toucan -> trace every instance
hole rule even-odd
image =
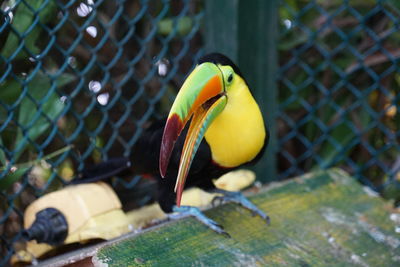
[[[212,181],[225,173],[245,165],[256,163],[263,154],[268,142],[268,132],[265,126],[261,111],[250,90],[248,84],[237,66],[225,55],[218,53],[211,53],[200,58],[197,65],[185,80],[174,101],[167,118],[155,122],[147,129],[143,133],[134,146],[128,160],[123,158],[104,163],[83,175],[88,180],[92,177],[103,177],[116,174],[129,168],[136,174],[144,174],[153,176],[157,178],[157,200],[162,210],[167,213],[175,212],[192,215],[218,233],[228,235],[219,224],[205,216],[197,207],[180,206],[183,189],[190,187],[196,187],[221,194],[219,199],[236,202],[249,209],[269,223],[269,216],[259,209],[239,192],[232,192],[216,189]]]

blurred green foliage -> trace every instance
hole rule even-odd
[[[19,162],[20,156],[28,150],[36,154],[32,144],[52,126],[56,125],[59,116],[65,107],[56,90],[73,81],[75,77],[69,74],[62,74],[53,79],[51,73],[44,73],[42,69],[32,66],[25,69],[19,76],[10,75],[0,84],[0,99],[2,106],[0,110],[0,120],[5,127],[0,134],[0,143],[3,147],[0,154],[0,160],[3,166],[0,172],[9,172],[0,179],[0,190],[6,190],[30,170],[32,166],[22,168],[18,166],[27,164]],[[6,36],[0,54],[5,61],[14,62],[31,62],[37,59],[43,52],[36,44],[44,29],[42,25],[49,22],[55,16],[55,3],[51,1],[34,1],[30,3],[22,1],[8,19],[12,19],[11,29]],[[8,70],[4,65],[2,69]],[[8,154],[4,153],[7,148]]]
[[[37,47],[36,43],[43,29],[41,25],[43,25],[50,21],[55,15],[56,4],[52,1],[40,0],[34,0],[36,1],[21,2],[18,6],[15,13],[13,15],[12,24],[12,30],[8,35],[5,43],[1,51],[0,55],[6,58],[10,58],[21,59],[26,58],[33,54],[41,54],[41,49]],[[15,49],[21,45],[22,38],[25,49]],[[7,1],[11,6],[13,1]]]
[[[111,157],[127,155],[148,121],[165,113],[187,72],[191,69],[202,46],[200,27],[203,4],[199,1],[156,1],[54,0],[6,0],[0,2],[0,266],[9,260],[22,229],[23,210],[37,197],[63,187],[84,168]],[[137,177],[127,177],[126,179],[116,178],[111,182],[130,208],[140,206],[148,202],[154,196],[150,191],[154,188]]]

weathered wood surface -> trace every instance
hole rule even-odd
[[[399,216],[392,208],[391,204],[370,193],[345,173],[337,169],[321,171],[282,183],[269,186],[250,199],[270,215],[272,222],[269,227],[260,218],[251,216],[250,212],[234,204],[228,204],[206,211],[208,216],[223,225],[233,238],[229,238],[217,234],[190,217],[164,224],[145,232],[101,248],[93,259],[95,265],[105,263],[109,266],[400,266],[400,227]]]

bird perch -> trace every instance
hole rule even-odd
[[[93,258],[95,265],[105,262],[109,266],[260,266],[282,265],[305,266],[357,265],[362,266],[392,266],[400,264],[400,235],[396,229],[400,224],[400,214],[393,209],[391,203],[386,202],[339,169],[334,169],[327,171],[318,171],[286,182],[273,184],[263,189],[257,194],[251,197],[252,201],[262,209],[269,212],[272,222],[268,227],[261,218],[248,216],[249,211],[231,203],[206,211],[207,216],[224,225],[225,229],[233,238],[228,238],[217,234],[190,217],[160,225],[139,234],[133,235],[123,240],[101,247]]]
[[[248,216],[250,212],[235,204],[231,203],[214,208],[204,212],[212,219],[224,225],[231,238],[217,234],[196,220],[189,217],[155,226],[141,233],[129,234],[114,241],[105,243],[54,258],[46,262],[40,262],[45,266],[64,266],[72,262],[78,264],[69,266],[91,266],[92,262],[97,266],[278,266],[286,265],[293,266],[400,266],[400,212],[394,208],[392,203],[385,201],[369,189],[363,187],[353,178],[338,168],[326,171],[317,171],[288,181],[272,184],[262,189],[250,198],[261,209],[268,212],[271,218],[271,225],[267,226],[261,218]]]

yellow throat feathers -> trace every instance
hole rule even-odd
[[[262,115],[258,105],[252,95],[243,79],[237,74],[232,84],[227,92],[228,100],[226,107],[213,122],[205,134],[206,141],[210,146],[213,160],[220,165],[224,167],[235,167],[250,161],[256,157],[264,145],[266,133]]]

